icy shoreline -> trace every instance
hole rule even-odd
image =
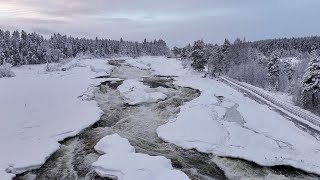
[[[76,60],[65,65],[71,67],[64,71],[59,71],[45,72],[46,65],[31,65],[19,67],[12,69],[17,77],[0,79],[0,106],[1,122],[0,140],[1,144],[0,157],[0,177],[5,180],[13,178],[16,174],[24,172],[28,170],[39,168],[60,146],[59,141],[76,135],[84,129],[99,120],[102,113],[96,102],[91,100],[96,85],[100,84],[105,79],[95,79],[95,77],[107,75],[112,68],[112,66],[107,65],[107,61],[100,59],[89,59],[80,61]]]

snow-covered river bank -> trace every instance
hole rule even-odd
[[[60,144],[58,142],[68,137],[76,135],[85,128],[96,122],[100,117],[102,112],[95,101],[91,101],[89,96],[95,85],[99,85],[102,79],[93,79],[93,77],[106,74],[111,70],[111,66],[107,65],[107,61],[99,59],[91,59],[87,60],[75,60],[63,66],[68,71],[61,71],[45,72],[46,65],[31,65],[13,68],[17,77],[0,79],[0,141],[1,145],[0,152],[0,179],[4,180],[9,179],[14,176],[14,174],[23,172],[27,170],[40,167],[52,153],[59,149]],[[90,68],[91,64],[94,64],[94,68]],[[81,97],[77,96],[84,95]]]
[[[266,107],[261,107],[247,98],[242,97],[240,93],[220,82],[210,79],[200,78],[199,74],[190,72],[182,67],[178,61],[161,57],[145,57],[138,59],[130,59],[126,61],[110,61],[108,66],[107,61],[83,62],[86,66],[78,69],[89,71],[86,76],[79,77],[79,81],[87,78],[89,83],[80,90],[73,93],[83,94],[90,85],[99,87],[83,96],[84,100],[76,103],[97,102],[90,107],[97,109],[94,117],[102,115],[99,121],[95,118],[84,117],[82,113],[87,113],[88,107],[80,110],[75,109],[77,115],[74,120],[68,122],[81,125],[81,129],[72,131],[68,134],[61,131],[62,127],[69,128],[63,124],[68,120],[54,121],[54,116],[49,119],[62,125],[59,129],[61,135],[60,140],[64,137],[70,137],[86,127],[79,135],[62,141],[59,149],[58,140],[54,141],[55,149],[50,149],[46,156],[41,156],[41,159],[34,168],[38,168],[51,153],[57,150],[45,163],[41,168],[21,174],[14,179],[105,179],[96,174],[113,174],[119,171],[131,173],[134,169],[127,164],[123,165],[121,161],[126,161],[125,157],[148,157],[135,162],[131,158],[127,159],[142,166],[143,162],[155,156],[163,157],[161,161],[154,161],[157,163],[170,161],[164,167],[173,180],[177,169],[182,178],[184,173],[191,179],[238,179],[242,178],[263,179],[291,179],[295,178],[310,179],[318,179],[316,176],[287,166],[265,167],[246,161],[237,158],[245,159],[264,165],[290,165],[290,161],[279,161],[276,157],[288,152],[288,157],[296,152],[297,158],[305,159],[309,163],[308,155],[304,155],[299,149],[304,144],[311,155],[317,156],[316,146],[307,143],[318,143],[309,135],[275,114]],[[113,160],[106,156],[98,153],[94,146],[103,138],[117,133],[123,138],[128,139],[130,144],[123,147],[133,146],[136,154],[119,156],[119,159],[114,158],[115,166],[103,163],[102,159]],[[292,134],[293,138],[284,139],[284,135],[279,134],[280,127]],[[64,73],[60,72],[49,76],[65,77]],[[269,121],[280,121],[273,126],[267,125]],[[318,164],[309,164],[305,169],[311,172],[310,168]],[[101,68],[107,69],[107,73],[102,73]],[[272,114],[267,117],[259,117],[268,113]],[[82,118],[88,118],[90,122],[82,121]],[[148,166],[148,172],[152,172],[153,168]],[[75,73],[71,70],[65,73],[71,74]],[[292,148],[286,149],[288,142]],[[40,147],[47,145],[39,143]],[[222,157],[230,156],[236,159]],[[252,113],[249,117],[248,109]],[[272,130],[276,134],[269,134]],[[13,159],[9,157],[7,163]],[[74,106],[63,107],[67,109]],[[265,129],[261,129],[262,123]],[[39,153],[43,150],[38,148]],[[76,74],[74,80],[78,79]],[[255,119],[257,124],[253,124]],[[113,144],[109,142],[109,147]],[[31,151],[21,151],[26,153]],[[16,166],[11,169],[15,170]],[[118,137],[117,141],[121,141]]]

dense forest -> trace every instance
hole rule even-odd
[[[119,41],[107,39],[92,39],[68,37],[67,35],[55,34],[50,38],[46,39],[42,36],[36,33],[27,33],[24,31],[13,31],[15,32],[4,31],[0,29],[0,65],[8,63],[14,66],[29,64],[38,64],[50,62],[57,62],[62,59],[76,57],[77,55],[88,54],[98,57],[125,56],[130,56],[135,57],[143,55],[149,55],[153,56],[164,55],[168,55],[169,51],[165,41],[161,40],[148,41],[145,39],[142,43],[125,41],[121,38]]]
[[[282,55],[285,56],[296,56],[300,53],[310,53],[314,50],[320,49],[320,37],[316,36],[312,36],[314,37],[293,38],[269,39],[271,40],[262,40],[254,42],[248,42],[248,44],[252,47],[257,49],[266,55],[271,55],[272,51],[280,50]]]
[[[193,46],[189,45],[182,48],[174,47],[173,52],[176,56],[180,56],[182,60],[190,60],[193,68],[199,71],[203,71],[206,67],[211,76],[216,77],[223,74],[233,78],[265,89],[271,91],[288,93],[292,96],[295,104],[310,110],[316,113],[320,113],[320,60],[319,56],[320,42],[320,37],[306,37],[302,38],[289,38],[265,40],[249,42],[237,38],[232,44],[227,38],[222,45],[205,44],[202,40],[195,41]]]

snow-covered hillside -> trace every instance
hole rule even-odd
[[[98,120],[102,112],[97,106],[96,102],[90,100],[95,86],[99,84],[104,79],[95,79],[95,77],[105,75],[111,70],[112,66],[108,65],[106,60],[92,59],[78,61],[75,60],[63,66],[68,71],[61,71],[45,72],[46,65],[31,65],[14,68],[13,70],[17,77],[10,78],[0,78],[0,141],[1,145],[0,152],[0,180],[10,179],[17,173],[36,168],[42,165],[50,155],[58,149],[60,144],[58,142],[68,137],[75,135]]]

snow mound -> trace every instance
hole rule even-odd
[[[128,140],[124,138],[122,138],[117,134],[112,134],[114,135],[107,136],[103,138],[98,142],[94,148],[95,150],[101,154],[108,154],[113,152],[122,153],[131,153],[135,152],[135,150],[133,146],[131,146]]]
[[[139,153],[135,153],[133,145],[132,147],[127,139],[122,138],[117,134],[112,135],[104,137],[101,141],[99,141],[95,148],[100,152],[104,152],[107,153],[103,155],[92,165],[97,173],[102,177],[115,178],[119,180],[182,180],[189,180],[188,176],[182,172],[177,170],[174,170],[169,159],[161,156],[151,156],[144,154]]]
[[[90,67],[91,71],[98,73],[103,72],[107,71],[103,68],[97,68],[92,65]]]
[[[64,65],[60,65],[61,70],[68,71],[66,70],[70,70],[76,67],[84,67],[85,65],[81,63],[81,59],[77,58],[75,58],[65,64]]]
[[[61,70],[59,64],[57,63],[47,63],[45,67],[45,71],[48,72],[60,71]]]
[[[149,87],[145,85],[137,79],[128,79],[130,80],[126,80],[116,89],[118,89],[121,95],[125,97],[125,102],[129,104],[130,105],[136,105],[144,103],[148,103],[157,102],[157,101],[166,99],[168,97],[163,92],[159,92],[160,90],[156,88],[149,88]]]

